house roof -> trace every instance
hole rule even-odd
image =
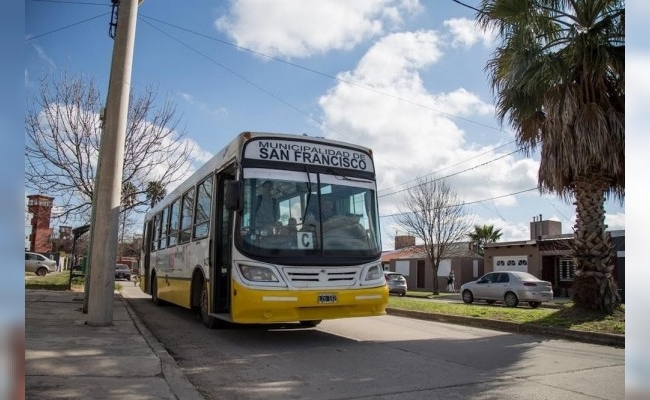
[[[575,238],[575,236],[572,232],[568,234],[563,234],[551,236],[542,236],[541,239],[537,239],[518,241],[497,242],[487,243],[484,244],[484,248],[492,248],[510,246],[518,246],[533,245],[560,241],[564,241],[569,240]],[[617,238],[621,237],[624,244],[625,230],[615,230],[613,231],[608,231],[612,238]]]
[[[426,252],[423,245],[417,245],[415,246],[411,246],[395,250],[383,252],[381,258],[382,263],[397,259],[420,259],[427,258]],[[451,244],[453,247],[453,257],[460,257],[481,258],[483,257],[469,249],[469,242],[458,242]]]
[[[422,245],[418,246],[413,246],[391,251],[382,252],[381,262],[388,262],[394,259],[402,259],[425,258],[427,253],[425,253]]]

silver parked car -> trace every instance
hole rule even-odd
[[[44,276],[48,273],[54,271],[56,267],[56,261],[48,258],[39,253],[29,252],[25,252],[25,272],[29,272],[34,273],[39,276]]]
[[[486,300],[488,304],[492,304],[498,301],[502,301],[509,307],[516,307],[520,301],[528,302],[532,308],[536,308],[540,306],[542,302],[553,300],[553,294],[552,285],[550,282],[541,280],[529,273],[518,271],[500,271],[488,273],[476,281],[469,282],[462,285],[460,291],[464,302],[469,304],[476,300]]]
[[[385,271],[384,276],[389,288],[389,293],[395,293],[401,297],[405,296],[407,293],[407,285],[406,278],[401,274],[394,272],[389,271]]]

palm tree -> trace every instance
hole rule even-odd
[[[166,194],[166,191],[163,184],[159,181],[152,181],[148,182],[146,190],[146,196],[149,201],[150,199],[150,205],[152,209],[155,206],[157,202],[163,199]]]
[[[479,225],[474,225],[474,232],[467,233],[472,241],[476,243],[479,256],[480,255],[484,255],[484,243],[493,243],[497,241],[501,238],[502,234],[501,229],[494,229],[494,225],[487,225],[485,224],[481,226]]]
[[[124,237],[126,229],[126,224],[128,216],[131,210],[135,206],[137,199],[137,189],[133,183],[128,181],[122,183],[121,201],[122,209],[120,214],[121,220],[121,226],[120,243],[124,243]]]
[[[127,182],[123,182],[122,187],[121,202],[124,209],[132,208],[135,204],[137,199],[137,189],[133,183],[129,181],[125,181]]]
[[[573,252],[576,269],[573,300],[577,307],[613,312],[621,304],[612,275],[614,256],[610,238],[606,231],[604,201],[609,195],[623,202],[625,190],[625,157],[624,150],[625,128],[625,30],[625,9],[623,0],[483,0],[477,16],[478,23],[484,28],[496,28],[502,40],[486,67],[497,99],[497,115],[501,123],[506,119],[515,128],[518,145],[527,152],[541,149],[538,182],[540,192],[557,194],[576,205],[576,219]]]

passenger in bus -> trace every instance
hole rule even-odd
[[[287,224],[285,228],[285,234],[287,235],[294,236],[297,232],[297,222],[296,218],[289,218]]]
[[[255,225],[259,228],[271,228],[277,226],[277,222],[279,218],[279,207],[276,200],[272,195],[273,186],[273,182],[267,179],[262,186],[262,194],[258,195],[255,208]]]
[[[334,202],[330,199],[323,199],[321,203],[321,212],[322,222],[325,222],[331,218],[335,215]]]

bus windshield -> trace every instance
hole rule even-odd
[[[272,257],[315,257],[376,257],[381,251],[376,198],[375,181],[335,174],[312,173],[249,168],[244,170],[244,186],[243,209],[236,227],[236,241],[240,250],[250,256]]]

